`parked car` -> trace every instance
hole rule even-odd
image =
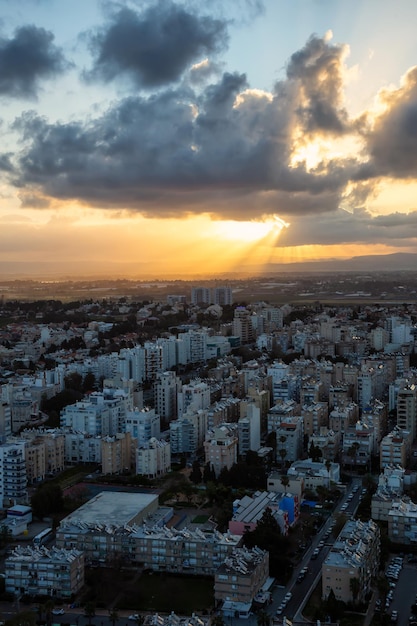
[[[65,610],[62,608],[56,608],[52,609],[52,614],[55,615],[63,615],[65,614]]]

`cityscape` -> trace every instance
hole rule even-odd
[[[228,0],[0,0],[0,626],[362,626],[417,626],[417,53],[415,0]]]
[[[355,624],[412,623],[417,591],[417,380],[415,272],[403,272],[401,286],[396,275],[341,274],[282,277],[280,284],[269,278],[222,283],[112,281],[91,283],[89,299],[69,300],[69,286],[79,295],[85,282],[56,283],[53,288],[67,296],[56,301],[44,290],[43,299],[13,298],[14,289],[43,290],[45,285],[31,281],[6,281],[1,287],[1,329],[0,492],[3,514],[1,535],[2,609],[13,620],[28,614],[39,622],[68,624],[98,620],[114,623],[124,619],[151,624],[263,623],[290,624],[320,621]],[[258,284],[268,286],[270,301],[256,299]],[[314,300],[304,289],[306,282],[315,292]],[[252,302],[241,301],[245,292],[252,294]]]

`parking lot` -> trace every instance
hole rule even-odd
[[[411,606],[417,602],[417,564],[414,556],[392,556],[389,561],[386,568],[385,573],[390,587],[384,607],[378,600],[375,607],[376,611],[385,610],[386,613],[391,616],[391,623],[401,626],[410,626]]]

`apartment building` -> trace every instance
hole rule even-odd
[[[216,603],[223,602],[223,609],[227,609],[231,604],[236,605],[251,605],[256,595],[265,583],[269,575],[269,553],[257,547],[251,549],[243,548],[235,548],[215,573],[214,580],[214,594]]]
[[[171,447],[169,442],[151,437],[148,442],[136,450],[136,473],[152,479],[165,474],[169,472],[171,468]]]
[[[328,406],[327,402],[314,402],[307,405],[302,405],[300,412],[304,423],[304,433],[310,437],[318,433],[322,427],[328,426]]]
[[[186,528],[179,530],[165,526],[173,514],[171,508],[161,508],[142,515],[143,523],[120,523],[120,514],[114,519],[103,515],[97,522],[82,520],[75,518],[63,520],[57,531],[56,541],[59,546],[65,545],[84,551],[86,563],[99,563],[108,564],[117,560],[130,564],[139,564],[144,568],[159,571],[198,575],[213,575],[233,549],[241,545],[242,537],[216,532],[206,532],[199,529],[193,530]]]
[[[390,466],[397,466],[406,467],[409,459],[412,442],[411,433],[401,429],[397,426],[382,439],[380,446],[380,465],[381,469]]]
[[[397,399],[397,426],[401,429],[410,432],[412,441],[416,440],[417,433],[417,385],[411,384],[412,385],[407,385],[399,389]]]
[[[102,436],[93,436],[80,432],[67,432],[65,435],[65,462],[69,465],[74,465],[80,463],[102,463]]]
[[[345,525],[336,541],[322,564],[322,598],[327,599],[331,590],[335,595],[336,599],[345,602],[363,602],[371,589],[374,578],[378,575],[380,562],[380,529],[372,519],[365,523],[359,520],[349,520]],[[359,583],[357,597],[353,597],[351,579],[357,579]]]
[[[249,451],[255,451],[259,450],[261,443],[261,413],[259,408],[253,403],[241,402],[241,416],[238,422],[238,452],[240,456],[244,456]]]
[[[102,470],[103,474],[117,474],[127,470],[130,471],[132,466],[132,439],[130,433],[126,432],[127,433],[119,433],[112,437],[106,437],[101,440],[101,448]]]
[[[84,586],[84,555],[81,551],[74,549],[65,549],[53,548],[49,550],[44,548],[18,546],[5,561],[5,591],[17,595],[25,594],[50,596],[54,598],[69,599]]]
[[[229,469],[237,462],[238,450],[238,438],[236,429],[236,425],[224,424],[211,430],[207,432],[204,444],[205,458],[205,463],[212,467],[217,479],[223,468]]]
[[[309,444],[321,450],[323,460],[335,461],[339,453],[340,448],[341,436],[341,432],[334,432],[334,431],[322,426],[317,433],[312,435],[309,439]]]
[[[281,462],[294,462],[300,457],[303,447],[303,437],[304,433],[303,426],[303,420],[301,416],[294,416],[283,422],[276,428],[276,450],[277,458],[281,460]]]
[[[0,446],[0,503],[3,508],[11,506],[15,504],[26,504],[28,499],[27,486],[27,478],[25,454],[25,441],[17,441],[10,443],[5,443]]]
[[[145,446],[151,437],[160,438],[160,416],[156,414],[155,410],[148,407],[143,408],[145,409],[136,409],[127,413],[126,420],[126,432],[129,432],[132,438],[136,440],[138,447]]]
[[[169,371],[158,373],[154,388],[155,396],[155,410],[160,416],[162,421],[167,424],[176,419],[178,414],[177,405],[177,393],[181,390],[182,384],[181,380],[176,376],[175,372]]]
[[[106,436],[116,434],[111,430],[110,412],[108,407],[103,404],[95,404],[83,401],[64,407],[61,413],[60,423],[62,428],[85,433],[91,436]]]
[[[407,545],[416,545],[417,539],[417,504],[413,503],[409,498],[404,497],[401,499],[392,503],[392,507],[388,515],[388,536],[390,540],[396,543]]]

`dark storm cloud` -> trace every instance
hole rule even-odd
[[[300,83],[300,101],[297,112],[307,133],[319,132],[341,134],[347,130],[347,114],[343,106],[343,84],[342,61],[345,47],[337,45],[330,45],[323,39],[314,36],[310,38],[305,47],[292,55],[287,67],[287,75],[289,79]]]
[[[370,177],[389,176],[396,178],[415,178],[417,174],[417,67],[415,67],[406,74],[403,85],[397,90],[386,92],[381,96],[386,107],[385,111],[374,120],[364,132],[371,158],[369,162],[362,168],[361,175]]]
[[[38,194],[41,198],[74,199],[94,206],[131,209],[147,215],[170,216],[187,212],[199,213],[206,212],[229,218],[248,219],[275,212],[286,216],[335,211],[339,205],[346,183],[357,174],[359,165],[354,158],[335,159],[307,171],[305,163],[292,164],[293,136],[300,124],[295,105],[306,95],[305,80],[313,93],[313,77],[303,78],[301,57],[292,65],[298,67],[295,79],[291,77],[276,85],[273,94],[249,89],[245,74],[224,73],[217,81],[196,91],[186,79],[176,88],[160,90],[153,95],[130,97],[116,103],[102,116],[88,122],[50,123],[33,113],[24,113],[13,126],[23,139],[24,147],[14,161],[13,183],[30,197]],[[305,63],[310,64],[310,56],[306,54]]]
[[[0,38],[0,95],[22,98],[32,98],[36,96],[40,80],[56,76],[69,67],[60,49],[52,43],[54,38],[53,33],[29,24],[16,30],[13,39]]]
[[[279,246],[291,246],[317,244],[322,245],[357,243],[384,243],[388,245],[411,245],[417,238],[417,211],[412,211],[408,214],[398,213],[373,217],[366,209],[357,209],[352,213],[340,209],[330,214],[296,219],[291,222],[291,227],[283,231],[279,240]]]
[[[85,74],[86,78],[110,81],[122,75],[129,76],[138,86],[149,87],[161,86],[177,81],[183,73],[193,62],[202,60],[204,56],[218,52],[227,45],[227,32],[225,23],[220,20],[194,14],[168,0],[163,0],[149,7],[141,14],[127,8],[123,9],[116,14],[107,28],[91,36],[90,43],[95,59],[94,66],[91,72]]]

